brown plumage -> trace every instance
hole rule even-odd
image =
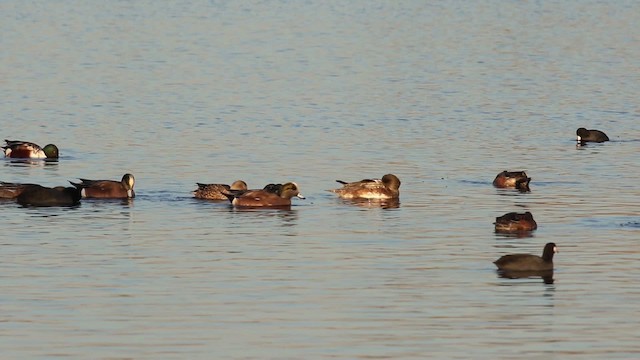
[[[193,193],[195,198],[213,200],[228,200],[227,196],[224,195],[230,191],[244,191],[248,189],[246,182],[241,180],[237,180],[231,184],[231,186],[224,184],[211,184],[197,183],[198,187]]]
[[[530,212],[521,213],[511,212],[496,218],[496,222],[494,223],[496,232],[510,233],[530,231],[537,229],[537,224],[534,219]]]
[[[5,157],[16,158],[36,158],[45,159],[43,158],[56,159],[59,157],[59,149],[53,144],[48,144],[43,148],[36,144],[31,142],[11,140],[5,140],[6,145],[2,147]]]
[[[296,183],[289,182],[282,185],[279,192],[274,193],[269,191],[271,189],[249,190],[235,194],[225,194],[234,206],[241,207],[289,207],[291,204],[291,198],[296,197],[304,199],[303,195],[299,193],[299,189]],[[278,185],[276,184],[274,189],[277,191]],[[270,187],[271,184],[267,186]]]
[[[14,199],[18,197],[23,191],[29,187],[38,186],[41,185],[33,184],[14,183],[4,182],[0,182],[0,198],[5,199]]]
[[[377,199],[381,200],[388,199],[395,199],[399,197],[399,188],[401,183],[398,177],[392,174],[386,174],[380,179],[364,179],[360,181],[352,182],[347,182],[340,180],[335,180],[343,185],[343,188],[327,190],[336,193],[340,197],[346,199]]]
[[[527,176],[526,171],[516,171],[510,172],[505,170],[497,175],[494,180],[493,183],[494,186],[500,188],[514,188],[524,192],[530,191],[529,185],[531,178]]]
[[[70,183],[80,190],[83,197],[88,198],[135,198],[135,193],[133,189],[135,182],[135,180],[132,174],[125,174],[120,181],[110,180],[96,180],[80,179],[81,183],[75,183],[70,181]]]

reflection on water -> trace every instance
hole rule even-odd
[[[400,199],[349,199],[337,198],[337,200],[343,204],[348,205],[352,205],[367,208],[396,209],[400,207]]]
[[[58,165],[59,161],[58,159],[46,159],[14,158],[4,158],[5,166],[8,167],[38,167],[53,166]]]
[[[553,276],[553,270],[543,271],[517,271],[501,270],[497,270],[498,275],[502,278],[513,279],[541,278],[545,284],[553,284],[554,281]]]
[[[535,237],[534,231],[516,231],[514,232],[502,231],[494,229],[495,235],[496,233],[496,238],[531,238]]]
[[[276,219],[281,220],[283,226],[293,226],[297,225],[298,217],[299,217],[298,210],[290,208],[292,206],[263,208],[259,207],[236,207],[229,205],[227,210],[232,214],[238,216],[238,219],[242,221],[249,221],[252,223],[261,222],[261,219]]]

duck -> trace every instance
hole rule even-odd
[[[499,270],[514,272],[515,271],[546,271],[553,270],[553,255],[558,252],[558,250],[555,243],[550,242],[545,245],[542,256],[540,256],[529,254],[513,254],[505,255],[493,262]]]
[[[495,231],[498,232],[510,233],[517,232],[533,231],[533,230],[537,229],[537,224],[534,219],[532,213],[527,211],[528,212],[522,213],[510,212],[496,218],[495,225]]]
[[[81,192],[82,197],[87,198],[135,198],[135,193],[133,189],[135,181],[134,176],[129,173],[123,175],[122,179],[120,181],[112,180],[91,180],[80,178],[81,183],[76,183],[69,181],[71,184]]]
[[[42,186],[37,184],[24,184],[21,193],[16,198],[18,203],[25,206],[73,206],[79,204],[82,196],[79,190],[74,187],[67,187],[59,186],[51,188]]]
[[[347,199],[373,199],[382,200],[395,199],[399,198],[399,189],[401,182],[399,178],[393,174],[386,174],[380,179],[365,179],[354,182],[347,182],[340,180],[335,180],[344,186],[342,188],[327,190],[336,193],[340,198]]]
[[[595,142],[599,143],[609,141],[608,137],[603,131],[592,129],[591,131],[581,127],[577,129],[576,133],[577,135],[577,141],[580,143],[591,142]]]
[[[198,189],[194,190],[193,193],[194,197],[199,199],[218,200],[228,200],[227,196],[223,195],[226,193],[229,193],[229,191],[244,191],[248,189],[246,182],[241,180],[235,180],[231,185],[223,184],[213,184],[197,183]]]
[[[273,192],[263,189],[242,191],[238,193],[226,193],[225,196],[230,200],[231,204],[237,207],[286,207],[291,206],[291,200],[293,197],[297,197],[301,199],[306,199],[299,191],[298,185],[294,182],[288,182],[283,184],[279,192]]]
[[[31,186],[40,186],[36,184],[13,183],[1,181],[0,184],[0,199],[15,199],[26,189]]]
[[[50,159],[55,159],[59,158],[59,151],[56,145],[52,144],[48,144],[43,147],[31,142],[12,140],[6,140],[5,138],[6,145],[2,147],[5,157],[14,158],[27,158]]]
[[[524,192],[530,191],[529,185],[531,178],[527,176],[526,171],[509,171],[505,170],[496,176],[493,182],[493,186],[500,188],[514,188]]]

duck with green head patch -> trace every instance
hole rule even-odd
[[[36,144],[31,142],[9,140],[5,140],[6,144],[2,148],[6,157],[13,158],[28,158],[51,159],[55,159],[59,158],[59,151],[56,145],[52,144],[48,144],[43,148]]]

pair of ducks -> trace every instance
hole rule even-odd
[[[47,145],[42,148],[36,144],[31,142],[19,141],[5,140],[6,144],[3,148],[6,157],[21,158],[42,158],[55,159],[59,158],[59,151],[56,145],[52,144]],[[595,129],[589,130],[585,128],[580,128],[576,130],[577,137],[577,141],[581,143],[592,142],[602,143],[601,142],[609,141],[608,136],[603,132]]]
[[[268,184],[263,189],[249,190],[245,181],[238,180],[230,185],[222,184],[211,184],[197,183],[198,187],[193,193],[196,198],[212,200],[230,200],[233,205],[244,207],[265,207],[290,206],[292,197],[305,198],[299,193],[298,184],[291,182],[280,184]],[[329,190],[344,199],[357,199],[380,200],[398,199],[401,182],[397,176],[392,174],[386,174],[380,179],[365,179],[353,182],[336,181],[343,184],[342,188]]]
[[[80,179],[79,183],[70,182],[74,187],[65,187],[61,186],[53,187],[45,187],[38,184],[32,184],[0,182],[0,199],[15,199],[20,205],[35,206],[70,206],[77,205],[82,198],[105,198],[109,199],[124,198],[132,198],[136,196],[133,188],[135,180],[132,174],[125,174],[120,181],[108,180],[98,180]]]

